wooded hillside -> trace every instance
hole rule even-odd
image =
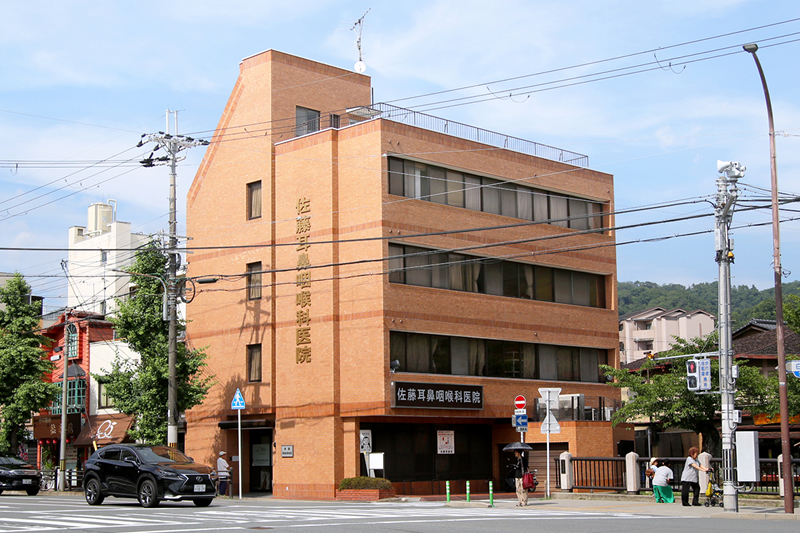
[[[687,287],[679,284],[669,284],[661,285],[651,282],[618,282],[619,315],[654,307],[663,307],[667,309],[681,308],[690,311],[700,309],[718,316],[718,295],[717,282],[695,284]],[[774,288],[759,290],[754,286],[741,285],[731,288],[732,318],[734,329],[744,325],[752,318],[775,320]],[[791,294],[800,295],[800,280],[783,284],[784,299]]]

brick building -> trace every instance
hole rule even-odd
[[[384,452],[384,472],[401,494],[440,492],[446,479],[458,483],[504,479],[507,458],[501,447],[520,438],[510,423],[515,395],[528,397],[533,462],[543,465],[545,435],[539,432],[541,410],[534,403],[540,387],[561,387],[560,434],[551,436],[552,452],[569,449],[574,455],[615,456],[634,436],[624,428],[612,429],[607,418],[620,396],[598,373],[598,364],[617,365],[616,258],[613,233],[602,228],[613,226],[613,177],[587,168],[585,156],[386,105],[372,105],[369,77],[271,50],[242,60],[239,76],[209,148],[188,193],[189,277],[217,277],[216,285],[203,285],[187,308],[187,339],[196,346],[207,346],[209,368],[219,380],[203,404],[187,412],[186,452],[210,463],[221,449],[238,456],[236,412],[229,407],[237,388],[244,394],[242,458],[244,491],[273,490],[276,498],[333,498],[339,480],[366,472],[360,448],[370,439],[373,452]]]

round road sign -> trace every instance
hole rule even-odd
[[[518,395],[517,397],[516,395],[514,402],[515,408],[520,409],[524,409],[526,406],[526,399],[523,395]]]

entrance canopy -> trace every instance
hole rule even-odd
[[[91,446],[94,441],[98,447],[119,443],[125,441],[127,437],[127,432],[130,428],[133,422],[133,416],[116,413],[117,414],[99,415],[88,416],[88,421],[83,427],[75,442],[75,446]]]

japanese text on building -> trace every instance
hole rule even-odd
[[[309,269],[311,265],[309,257],[310,244],[309,240],[311,229],[311,205],[309,197],[300,197],[297,202],[296,208],[297,214],[295,235],[297,244],[296,283],[297,292],[295,301],[296,305],[296,364],[310,363],[312,359],[311,319],[310,314],[312,300],[311,285],[311,275]]]

